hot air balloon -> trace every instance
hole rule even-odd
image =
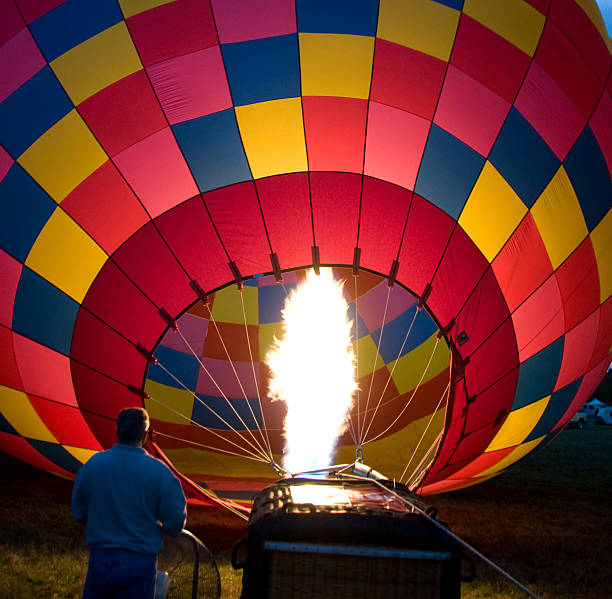
[[[425,494],[455,489],[491,478],[552,439],[593,392],[610,364],[612,339],[612,115],[611,42],[594,0],[251,0],[66,0],[1,2],[0,49],[0,449],[45,470],[70,478],[93,453],[114,443],[114,422],[120,407],[144,404],[150,412],[157,444],[178,471],[217,497],[242,500],[277,477],[274,467],[282,450],[283,406],[267,397],[265,355],[279,329],[284,298],[304,278],[306,269],[329,267],[343,280],[353,326],[360,389],[336,452],[339,462],[360,455],[369,465]]]

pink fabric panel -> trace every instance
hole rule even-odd
[[[12,326],[13,310],[16,292],[21,274],[22,265],[11,256],[0,249],[0,283],[0,324],[10,328]]]
[[[541,350],[564,334],[564,313],[561,296],[555,275],[553,275],[513,313],[512,319],[516,333],[519,358],[521,363]]]
[[[222,360],[205,357],[201,361],[228,398],[243,398],[245,393],[250,397],[258,397],[253,377],[253,366],[251,362],[247,362]],[[220,392],[209,375],[200,367],[195,392],[218,397]],[[252,423],[252,416],[244,414],[242,416],[246,423]],[[258,387],[262,389],[260,377],[258,375]],[[226,403],[223,408],[230,410]],[[238,376],[233,372],[234,368]],[[257,367],[254,372],[258,373]]]
[[[27,393],[35,395],[61,403],[74,406],[78,405],[73,386],[70,365],[70,358],[17,334],[13,334],[13,342],[16,359],[24,389]],[[32,368],[32,364],[36,364],[36,368]]]
[[[382,280],[381,282],[357,298],[357,303],[359,315],[370,332],[381,328],[383,324],[383,314],[385,318],[384,324],[387,324],[399,316],[416,303],[416,299],[406,291],[402,290],[398,292],[396,287],[389,295],[389,290],[386,280]],[[382,306],[387,306],[385,315]],[[387,294],[390,297],[387,305]],[[365,332],[360,331],[360,336]],[[359,289],[359,280],[357,283]]]
[[[450,64],[439,100],[434,122],[484,156],[488,154],[509,111],[510,104],[490,89]]]
[[[212,6],[219,37],[221,43],[230,43],[288,34],[296,32],[296,26],[295,3],[284,0],[212,0]]]
[[[0,46],[0,62],[3,66],[3,76],[0,82],[0,103],[45,66],[46,62],[34,41],[28,29],[23,29],[16,35],[2,46]]]
[[[588,365],[594,349],[599,323],[599,308],[574,328],[565,334],[565,339],[564,352],[561,366],[555,389],[559,389],[579,378],[582,374],[588,370]]]
[[[603,94],[592,118],[589,124],[599,144],[609,169],[612,173],[612,98],[607,90]],[[612,81],[612,76],[609,80]]]
[[[543,138],[559,159],[563,160],[580,134],[585,124],[585,120],[578,110],[556,82],[537,62],[533,62],[516,101],[515,106]]]
[[[10,156],[2,146],[0,146],[0,182],[2,181],[12,166],[14,162],[13,158]]]
[[[204,342],[209,324],[209,319],[188,313],[184,313],[180,318],[179,330],[190,346],[198,356],[203,355]],[[192,355],[190,350],[185,343],[179,333],[171,328],[169,328],[160,343],[161,346]]]
[[[170,124],[174,124],[220,111],[231,107],[232,103],[219,45],[147,67],[154,88]]]
[[[413,189],[430,125],[428,120],[403,111],[371,101],[367,125],[366,157],[365,162],[365,174],[388,181],[409,189]]]
[[[153,218],[157,216],[188,198],[198,194],[198,190],[170,128],[166,128],[129,147],[115,157],[116,164],[149,213]]]

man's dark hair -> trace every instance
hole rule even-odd
[[[122,409],[119,413],[116,426],[117,436],[119,443],[128,444],[137,444],[142,441],[149,427],[149,417],[147,412],[144,408],[138,407]]]

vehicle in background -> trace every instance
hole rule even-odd
[[[612,425],[612,406],[605,406],[600,408],[595,418],[595,424],[601,424]]]
[[[590,418],[594,420],[598,414],[599,410],[605,407],[604,403],[595,398],[588,401],[590,402],[585,403],[581,411],[584,411]]]
[[[576,412],[568,424],[568,428],[577,428],[582,430],[588,421],[588,413],[581,408],[578,412]]]

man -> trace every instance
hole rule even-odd
[[[153,599],[155,591],[156,557],[162,546],[162,530],[170,535],[178,535],[184,526],[186,518],[186,501],[180,483],[165,464],[149,455],[143,448],[149,428],[149,416],[144,408],[126,408],[119,413],[116,427],[118,443],[108,450],[95,454],[80,469],[75,480],[72,497],[72,511],[76,520],[86,524],[86,543],[90,549],[89,567],[82,599]]]

